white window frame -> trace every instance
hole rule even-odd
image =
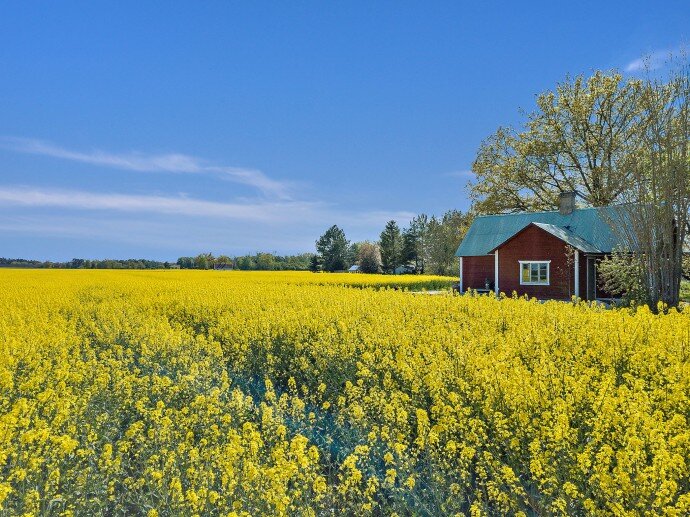
[[[551,260],[519,260],[519,277],[520,285],[543,286],[550,286],[550,266]],[[523,264],[547,264],[546,275],[546,282],[527,282],[523,281],[522,272],[523,268]]]

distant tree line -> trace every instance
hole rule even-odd
[[[352,243],[348,241],[343,230],[336,225],[328,229],[316,242],[316,254],[312,256],[309,269],[313,271],[344,271],[355,265],[359,266],[358,272],[366,273],[454,275],[457,271],[457,261],[455,253],[472,220],[472,214],[450,209],[440,217],[421,214],[412,219],[407,227],[401,229],[395,220],[387,222],[377,242],[364,241]]]
[[[130,259],[116,260],[110,259],[98,260],[75,258],[67,262],[51,261],[44,261],[16,258],[0,258],[0,267],[25,268],[89,269],[204,269],[211,269],[222,267],[229,269],[274,271],[279,270],[308,270],[313,254],[309,253],[282,256],[277,254],[260,252],[255,254],[233,257],[225,255],[215,256],[211,253],[204,253],[191,257],[180,257],[176,262],[160,261],[144,259]]]
[[[250,270],[272,271],[287,270],[308,270],[313,253],[306,253],[294,255],[279,255],[274,253],[260,252],[255,254],[232,257],[225,255],[215,256],[211,253],[203,253],[193,257],[180,257],[176,263],[181,269],[204,269],[225,268],[249,271]]]
[[[56,261],[39,261],[37,260],[5,258],[0,257],[0,267],[27,268],[46,268],[69,269],[163,269],[169,267],[171,263],[150,260],[146,259],[133,259],[115,260],[109,259],[99,260],[83,259],[75,258],[69,261],[64,262]]]
[[[18,259],[0,257],[0,267],[10,267],[19,268],[23,267],[30,268],[37,268],[54,267],[52,262],[44,262],[36,260]]]

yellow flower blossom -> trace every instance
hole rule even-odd
[[[136,507],[150,515],[237,515],[405,514],[433,511],[449,515],[614,514],[690,515],[690,430],[689,310],[656,315],[647,309],[608,309],[585,303],[538,302],[517,297],[412,295],[407,288],[447,288],[454,279],[411,276],[315,274],[300,272],[122,271],[5,270],[0,270],[0,468],[0,514],[126,514]]]

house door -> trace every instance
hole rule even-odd
[[[588,300],[596,300],[596,286],[597,282],[596,275],[596,261],[594,257],[587,257],[587,264],[586,277],[587,281],[586,298]]]

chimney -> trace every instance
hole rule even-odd
[[[575,209],[575,203],[576,191],[569,191],[560,193],[559,198],[559,213],[562,215],[568,215],[572,213]]]

